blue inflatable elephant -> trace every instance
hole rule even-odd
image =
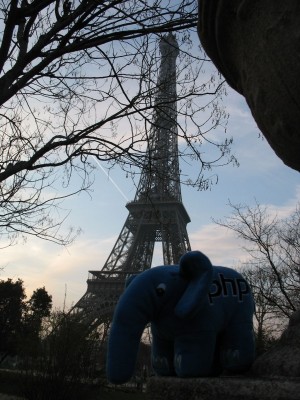
[[[229,373],[241,373],[247,370],[254,360],[254,340],[252,319],[254,310],[254,302],[249,286],[243,277],[233,269],[213,266],[208,258],[199,251],[190,251],[181,258],[179,265],[155,267],[130,278],[126,288],[116,307],[109,336],[107,362],[107,377],[110,382],[118,384],[124,383],[130,379],[134,373],[140,339],[146,325],[151,321],[152,339],[152,363],[154,371],[159,375],[185,377],[215,376],[225,371]]]

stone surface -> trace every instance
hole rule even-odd
[[[216,66],[231,86],[245,97],[257,124],[273,149],[286,165],[300,171],[300,131],[299,126],[300,104],[300,26],[299,22],[300,14],[300,0],[283,1],[265,0],[199,0],[199,36],[203,47]]]
[[[149,380],[147,388],[147,396],[149,400],[242,400],[299,400],[300,386],[300,379],[257,379],[242,377],[198,378],[183,379],[170,377],[154,377]]]
[[[283,333],[278,343],[269,351],[258,358],[253,365],[252,369],[248,375],[235,377],[229,376],[223,376],[215,378],[195,378],[183,379],[172,377],[152,377],[149,381],[147,387],[147,396],[149,400],[244,400],[300,400],[300,310],[294,313],[291,317],[287,328]]]
[[[288,327],[283,333],[278,343],[267,352],[258,358],[254,363],[252,369],[254,375],[261,376],[277,376],[300,377],[300,309],[291,316]],[[300,399],[300,392],[299,397]]]

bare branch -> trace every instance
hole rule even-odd
[[[203,189],[210,187],[213,178],[207,175],[216,167],[237,161],[230,155],[231,139],[213,139],[210,134],[212,130],[226,128],[228,116],[220,101],[225,91],[224,81],[214,72],[210,72],[210,64],[199,48],[196,32],[197,15],[197,1],[187,0],[176,2],[169,0],[122,0],[104,1],[16,0],[9,2],[0,0],[0,27],[2,40],[0,44],[0,131],[0,195],[0,233],[15,242],[19,234],[31,234],[57,241],[56,228],[61,225],[51,215],[55,206],[59,207],[62,198],[71,194],[58,192],[55,183],[60,179],[68,185],[73,174],[82,174],[82,185],[74,190],[88,190],[93,180],[93,167],[89,157],[94,156],[111,168],[117,164],[128,173],[143,166],[150,131],[155,121],[153,115],[157,112],[165,113],[170,104],[169,98],[158,99],[159,87],[157,80],[160,60],[159,41],[166,32],[176,32],[180,48],[177,84],[178,136],[180,141],[179,156],[196,164],[197,173],[196,179],[186,178],[185,183]],[[203,146],[214,149],[213,153],[203,151]],[[47,223],[52,234],[47,237]],[[60,235],[58,241],[66,243]]]

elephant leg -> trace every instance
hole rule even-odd
[[[153,368],[157,375],[162,376],[175,376],[175,371],[173,366],[174,352],[174,343],[171,341],[164,340],[160,338],[156,335],[153,335],[152,340],[152,364]]]
[[[230,325],[226,330],[222,338],[222,353],[221,360],[223,368],[226,373],[242,373],[248,370],[251,366],[255,358],[255,346],[253,330],[251,323],[238,324]]]
[[[194,336],[188,335],[177,337],[175,341],[175,357],[174,361],[176,373],[179,377],[211,376],[216,374],[215,356],[216,340],[216,333],[213,331],[203,331]]]

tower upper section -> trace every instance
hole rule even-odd
[[[176,60],[179,53],[179,49],[177,41],[173,34],[169,33],[167,36],[161,39],[159,49],[160,47],[161,59],[160,68],[157,86],[158,91],[156,97],[156,103],[158,103],[162,100],[170,100],[176,102]]]
[[[148,202],[155,201],[176,201],[181,202],[180,178],[178,154],[178,144],[177,111],[176,102],[177,98],[176,89],[176,59],[179,53],[178,45],[174,35],[169,34],[161,39],[160,44],[161,59],[156,91],[154,111],[145,161],[135,199],[134,201]]]

